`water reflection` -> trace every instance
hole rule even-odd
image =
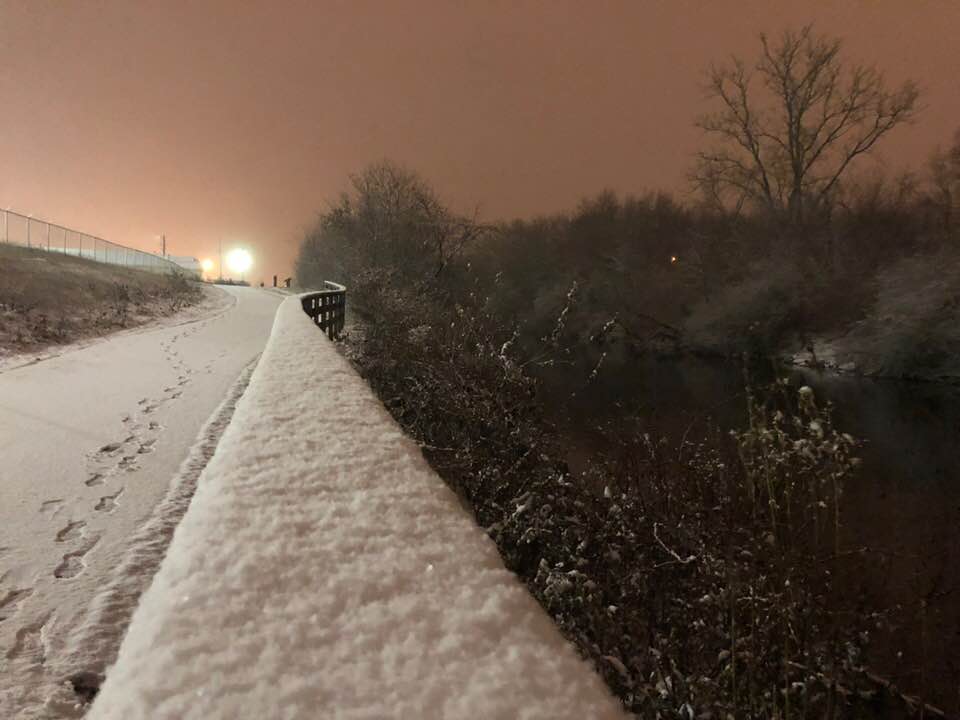
[[[896,626],[877,633],[871,645],[871,664],[899,686],[921,692],[950,711],[960,704],[957,681],[960,676],[960,465],[960,388],[948,385],[876,380],[765,365],[750,368],[751,379],[761,383],[786,374],[796,386],[812,385],[820,402],[833,402],[837,427],[863,440],[861,474],[846,488],[843,505],[845,548],[865,548],[860,561],[850,564],[844,590],[894,610]],[[694,427],[701,432],[713,423],[724,429],[746,425],[746,406],[743,366],[737,363],[684,358],[641,358],[585,388],[579,379],[554,369],[548,381],[552,387],[578,388],[569,399],[575,413],[583,417],[614,419],[622,413],[638,414],[651,429],[677,439]],[[576,470],[593,451],[607,448],[603,436],[585,432],[571,444],[570,463]]]

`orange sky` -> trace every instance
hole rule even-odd
[[[607,187],[631,193],[653,188],[684,189],[684,175],[700,139],[692,120],[705,109],[700,86],[705,65],[730,53],[754,53],[757,34],[814,21],[818,29],[840,36],[850,57],[878,64],[893,83],[910,77],[921,83],[926,108],[916,123],[892,136],[883,153],[890,170],[922,163],[936,144],[947,144],[960,122],[960,2],[909,0],[883,2],[669,1],[599,2],[319,1],[19,1],[0,0],[0,204],[144,249],[159,249],[158,235],[166,232],[169,252],[215,257],[218,238],[250,247],[257,259],[254,279],[289,272],[302,230],[344,186],[347,174],[386,156],[421,172],[458,209],[479,208],[485,220],[572,208],[581,197]]]

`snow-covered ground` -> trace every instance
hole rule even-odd
[[[210,455],[243,384],[242,375],[264,348],[281,297],[250,288],[223,288],[229,302],[188,313],[168,322],[128,331],[74,348],[59,349],[41,361],[0,371],[0,718],[64,717],[77,714],[75,684],[82,694],[116,648],[136,598],[154,572],[174,525],[189,498],[191,484]]]
[[[91,720],[217,718],[616,718],[623,712],[591,667],[582,660],[512,573],[505,570],[496,550],[354,371],[303,313],[296,297],[281,304],[269,343],[212,459],[200,475],[198,488],[157,575],[136,611],[118,656],[89,714]]]

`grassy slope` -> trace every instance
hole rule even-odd
[[[84,259],[20,247],[0,244],[0,356],[34,351],[53,345],[67,343],[137,325],[157,317],[171,314],[198,301],[203,296],[198,285],[180,276],[158,274],[103,264]]]

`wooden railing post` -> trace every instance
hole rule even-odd
[[[304,295],[301,300],[303,309],[326,334],[332,340],[339,337],[345,327],[346,290],[344,286],[325,280],[325,290]]]

